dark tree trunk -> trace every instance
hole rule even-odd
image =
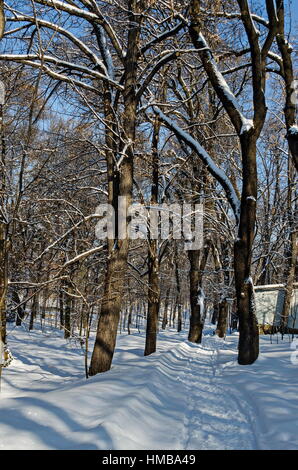
[[[178,251],[176,248],[176,257],[175,270],[176,278],[177,298],[177,314],[178,312],[177,321],[177,332],[180,332],[182,329],[182,314],[181,295],[181,287],[179,274],[178,259]]]
[[[243,167],[243,180],[240,219],[238,234],[238,238],[235,243],[234,248],[234,259],[235,281],[237,304],[237,310],[239,321],[239,347],[238,362],[245,365],[251,364],[258,358],[259,350],[259,335],[255,309],[254,291],[251,273],[251,268],[252,248],[254,237],[256,214],[257,184],[256,153],[256,143],[254,135],[250,135],[250,131],[242,134],[241,139],[241,144]]]
[[[10,245],[8,234],[8,224],[3,215],[3,211],[1,209],[0,218],[0,338],[3,344],[6,344],[6,302],[8,287],[8,253]],[[3,210],[6,207],[6,202],[7,198],[6,191],[6,149],[3,125],[3,101],[0,104],[0,136],[1,140],[0,183],[0,205]],[[3,2],[1,2],[0,9],[0,38],[1,40],[4,32],[5,19],[3,7]]]
[[[48,290],[46,289],[43,293],[43,303],[41,309],[41,318],[44,320],[46,317],[46,312],[48,296]]]
[[[168,289],[165,300],[163,315],[162,324],[162,329],[166,329],[166,327],[168,323],[168,311],[169,305],[170,289]]]
[[[281,74],[282,74],[285,84],[285,90],[286,100],[284,110],[287,132],[287,138],[289,147],[296,170],[298,173],[298,139],[297,128],[293,127],[296,123],[296,113],[297,115],[296,104],[297,98],[292,98],[297,96],[297,91],[295,88],[295,76],[292,58],[293,49],[289,45],[288,38],[285,31],[285,23],[284,0],[276,0],[277,6],[277,15],[279,20],[278,25],[278,33],[276,36],[276,40],[282,60]]]
[[[66,285],[65,301],[64,322],[64,338],[66,339],[71,337],[71,322],[72,302],[72,298],[71,293],[72,295],[73,289],[72,285],[70,282],[66,282],[65,287]]]
[[[151,354],[156,351],[156,342],[158,326],[158,320],[160,300],[159,285],[158,264],[157,255],[154,248],[154,252],[153,258],[155,259],[150,259],[149,274],[148,304],[147,322],[146,333],[146,341],[144,355],[146,356]],[[151,250],[153,249],[153,245],[151,243]],[[156,241],[153,242],[155,245]]]
[[[36,317],[38,312],[39,302],[39,293],[35,294],[31,308],[29,324],[29,330],[33,330],[34,326],[34,321]]]
[[[123,124],[125,128],[122,137],[121,151],[123,150],[127,141],[126,155],[121,165],[120,174],[115,167],[114,160],[115,154],[109,151],[107,157],[109,182],[108,186],[109,196],[109,202],[113,202],[116,221],[118,216],[117,196],[126,197],[126,202],[129,207],[132,199],[133,177],[133,162],[136,120],[136,108],[137,104],[136,93],[137,62],[139,51],[138,45],[142,18],[139,11],[142,6],[135,0],[131,0],[128,7],[129,15],[129,25],[127,45],[127,52],[125,58],[124,88],[123,97],[124,101]],[[108,371],[111,367],[115,346],[125,280],[128,251],[128,238],[119,239],[116,227],[115,240],[110,240],[108,244],[108,257],[103,298],[94,347],[91,360],[89,372],[90,376],[103,372]],[[110,123],[114,121],[113,111],[110,105],[111,99],[107,98],[106,102],[107,136],[107,147],[114,149],[115,145],[115,136],[110,130]]]
[[[203,326],[202,319],[201,303],[198,300],[199,291],[201,283],[200,261],[198,251],[194,250],[195,251],[189,251],[188,255],[190,263],[190,305],[191,309],[190,322],[190,327],[189,331],[188,340],[195,343],[201,343]]]
[[[195,343],[201,343],[202,339],[202,333],[204,325],[204,305],[202,305],[202,295],[203,291],[202,286],[202,274],[207,262],[209,251],[209,243],[201,250],[193,250],[188,252],[188,256],[190,263],[190,305],[191,309],[190,320],[190,326],[188,340]]]
[[[63,329],[64,327],[64,294],[62,288],[60,288],[59,291],[59,305],[60,323],[60,329]]]
[[[213,307],[213,311],[212,316],[211,323],[215,325],[216,324],[218,320],[219,310],[219,306],[217,300],[215,303],[214,301]]]
[[[131,332],[130,328],[132,323],[132,318],[133,306],[131,303],[131,307],[130,305],[129,310],[127,324],[127,331],[130,336]]]
[[[228,318],[228,304],[226,300],[226,298],[219,303],[219,312],[217,326],[216,333],[220,338],[224,338],[226,334]]]
[[[22,325],[22,321],[25,315],[25,308],[23,305],[19,305],[21,303],[18,293],[16,290],[12,290],[12,299],[15,304],[20,306],[17,307],[16,326],[20,326]]]
[[[6,225],[0,221],[0,329],[1,339],[4,344],[6,344],[6,303],[8,284],[8,258],[6,232]]]
[[[160,301],[160,291],[159,264],[158,241],[159,240],[153,239],[152,240],[149,233],[148,248],[148,255],[149,261],[148,265],[149,273],[148,298],[148,307],[146,333],[146,341],[144,355],[146,356],[156,352],[156,347]],[[152,175],[151,198],[151,206],[158,205],[159,164],[159,160],[158,145],[159,139],[160,123],[156,117],[153,126],[152,151]],[[153,220],[157,220],[155,216]]]
[[[287,331],[288,323],[291,307],[291,302],[293,295],[294,286],[295,278],[295,274],[297,262],[298,252],[298,242],[297,221],[292,220],[290,229],[290,238],[289,243],[290,245],[287,260],[287,273],[285,287],[285,291],[283,307],[281,314],[281,330],[284,334]]]

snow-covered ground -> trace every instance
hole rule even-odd
[[[0,449],[182,449],[298,449],[298,365],[293,364],[290,358],[293,351],[288,340],[270,343],[270,336],[261,336],[261,354],[259,360],[251,366],[239,366],[236,361],[237,353],[237,335],[228,336],[225,341],[213,336],[210,329],[206,331],[202,345],[194,345],[185,340],[186,332],[177,333],[173,330],[159,333],[158,352],[150,357],[143,358],[144,334],[119,335],[112,371],[88,379],[84,379],[84,358],[79,345],[64,340],[59,332],[52,330],[45,333],[34,331],[29,334],[24,328],[15,328],[9,335],[9,344],[15,358],[11,366],[3,371],[0,399]]]

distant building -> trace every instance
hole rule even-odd
[[[282,284],[274,284],[272,285],[267,285],[255,286],[255,295],[257,319],[260,325],[271,324],[269,325],[279,326],[280,324],[285,292],[285,286]],[[294,287],[289,318],[288,321],[288,327],[291,328],[298,329],[298,283],[294,283]]]

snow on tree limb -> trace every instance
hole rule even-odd
[[[197,25],[193,22],[190,27],[190,34],[194,44],[197,49],[207,74],[218,96],[230,117],[237,133],[239,134],[244,125],[247,129],[250,124],[251,128],[253,125],[252,121],[246,118],[242,112],[238,101],[232,92],[222,73],[220,72],[206,41],[202,33],[198,31]]]
[[[223,170],[218,167],[215,163],[211,157],[207,152],[192,136],[182,129],[172,120],[167,116],[158,108],[154,105],[153,107],[154,112],[158,115],[161,120],[175,135],[179,140],[181,140],[195,152],[201,160],[206,166],[212,175],[221,185],[225,191],[228,200],[230,204],[236,219],[237,224],[239,220],[240,208],[240,203],[233,186],[231,182]]]
[[[94,10],[96,10],[96,13],[68,4],[59,0],[35,0],[35,3],[51,7],[51,8],[68,13],[73,16],[76,16],[84,19],[88,21],[92,24],[97,24],[102,25],[110,39],[120,59],[123,60],[125,55],[118,38],[114,30],[111,25],[103,15],[100,10],[97,4],[92,5]]]
[[[36,68],[42,68],[49,75],[62,81],[72,82],[72,78],[61,74],[60,73],[46,67],[44,63],[51,63],[59,67],[67,68],[70,70],[75,70],[86,74],[91,76],[91,77],[106,81],[110,84],[119,89],[122,90],[123,86],[112,80],[108,77],[88,67],[79,64],[67,62],[63,60],[58,59],[52,56],[48,56],[44,55],[42,57],[34,54],[0,54],[0,60],[4,60],[16,62],[21,62],[25,64],[30,65]],[[91,89],[96,91],[96,88],[78,81],[74,80],[79,86],[82,86],[91,90]],[[37,60],[41,62],[34,62]]]
[[[16,14],[12,17],[8,17],[6,21],[9,22],[28,22],[35,26],[37,24],[41,27],[49,28],[57,32],[68,39],[76,46],[96,65],[101,69],[101,72],[107,75],[107,71],[102,61],[98,57],[87,45],[68,30],[63,28],[57,24],[39,18],[35,18],[27,15],[18,15]],[[16,31],[8,31],[4,34],[7,36],[14,33]],[[113,78],[112,76],[109,78]]]

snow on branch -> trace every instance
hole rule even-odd
[[[123,86],[116,82],[112,80],[108,77],[88,67],[74,63],[64,61],[56,58],[52,56],[48,56],[44,55],[42,57],[37,55],[31,54],[0,54],[0,60],[4,60],[17,62],[21,62],[25,64],[30,65],[36,68],[41,68],[46,71],[47,74],[62,81],[66,81],[71,83],[72,79],[71,77],[60,74],[60,72],[56,72],[52,70],[45,66],[45,63],[51,63],[59,67],[68,68],[66,69],[78,71],[95,78],[103,80],[108,82],[116,88],[122,90]],[[96,90],[97,89],[87,85],[82,82],[78,82],[77,84],[86,88],[92,89]],[[41,62],[34,62],[37,60]]]
[[[153,110],[159,117],[162,122],[174,133],[176,137],[192,149],[206,166],[212,175],[221,185],[225,191],[228,200],[234,213],[237,223],[239,222],[240,207],[240,203],[233,186],[231,182],[224,171],[217,166],[211,157],[203,147],[189,134],[180,127],[157,107],[153,105]]]
[[[143,54],[149,49],[156,44],[157,44],[170,37],[175,35],[176,34],[185,26],[184,22],[180,22],[180,23],[171,29],[165,32],[161,33],[161,34],[150,41],[141,48],[141,53]]]
[[[34,259],[33,263],[35,263],[42,258],[45,254],[49,252],[49,250],[53,248],[59,243],[64,240],[67,236],[77,229],[81,224],[85,223],[89,220],[93,218],[97,218],[101,217],[97,214],[91,214],[91,215],[84,217],[78,222],[75,224],[62,235],[46,248],[39,256]]]
[[[47,28],[59,33],[68,39],[82,51],[93,63],[99,67],[104,75],[108,75],[106,68],[103,63],[91,49],[87,45],[68,30],[63,28],[56,24],[46,20],[32,17],[27,15],[17,15],[17,14],[12,17],[9,17],[5,20],[8,22],[28,22],[33,25],[37,24],[41,27]],[[5,36],[15,33],[15,30],[5,32]],[[24,26],[21,27],[24,28]]]
[[[104,245],[100,245],[100,246],[95,247],[80,254],[69,260],[62,265],[61,270],[62,270],[69,266],[70,265],[82,260],[83,259],[92,255],[100,252],[104,249],[105,246]]]
[[[97,13],[94,13],[76,6],[73,6],[68,3],[63,2],[59,0],[35,0],[36,3],[43,5],[48,6],[56,10],[65,12],[71,14],[69,15],[80,17],[88,21],[92,24],[97,24],[102,25],[110,39],[120,59],[123,60],[125,54],[122,48],[119,40],[114,30],[111,25],[104,16],[101,12],[98,6],[95,2],[93,6]]]
[[[194,24],[190,24],[190,34],[194,44],[197,49],[208,77],[212,84],[217,94],[229,116],[235,128],[235,129],[239,136],[244,127],[247,130],[253,127],[253,122],[245,117],[242,111],[238,101],[229,86],[223,75],[219,70],[217,64],[214,59],[210,49],[202,33],[198,31],[198,26]]]

